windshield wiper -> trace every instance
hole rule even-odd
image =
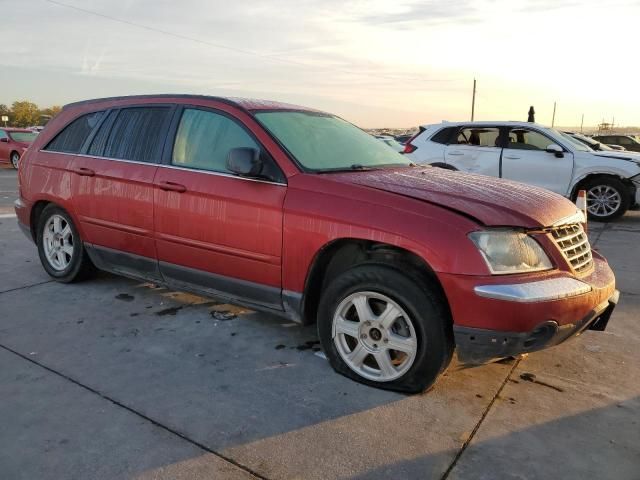
[[[365,166],[361,164],[351,164],[353,165],[343,167],[331,168],[317,170],[316,172],[321,173],[337,173],[341,172],[360,171],[370,171],[379,170],[380,168],[373,167],[369,166]]]

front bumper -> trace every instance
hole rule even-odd
[[[603,329],[618,299],[614,275],[605,259],[593,250],[594,269],[588,274],[577,278],[568,272],[556,270],[537,274],[504,276],[480,276],[445,274],[439,276],[448,300],[454,323],[453,329],[459,358],[466,363],[479,363],[493,359],[541,349],[561,342],[587,328]]]
[[[530,332],[506,332],[458,326],[454,326],[454,335],[457,348],[458,359],[463,363],[470,364],[484,363],[493,359],[502,358],[535,351],[557,345],[575,336],[579,335],[585,330],[590,329],[600,331],[604,331],[619,298],[619,293],[616,289],[613,295],[604,302],[594,308],[584,317],[573,324],[558,325],[555,321],[547,321],[543,322]]]

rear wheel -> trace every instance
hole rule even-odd
[[[94,271],[93,265],[89,259],[79,234],[69,214],[58,206],[51,204],[43,209],[38,223],[37,234],[37,243],[39,256],[42,264],[47,273],[56,280],[65,283],[73,282],[85,278]]]
[[[329,284],[322,295],[319,309],[318,326],[319,336],[324,350],[332,366],[337,372],[362,383],[384,389],[413,393],[422,391],[431,386],[450,361],[453,347],[451,337],[447,332],[449,321],[448,311],[441,296],[434,287],[416,276],[403,273],[391,266],[383,264],[362,264],[340,275]]]
[[[18,168],[20,157],[19,153],[15,152],[12,152],[10,157],[11,165],[12,165],[14,169],[18,169]]]
[[[622,216],[628,209],[630,205],[630,201],[628,189],[624,183],[616,177],[597,177],[588,181],[585,185],[588,215],[591,220],[607,222]]]

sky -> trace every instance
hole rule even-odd
[[[640,50],[638,40],[640,0],[421,0],[119,0],[0,0],[2,40],[0,44],[0,104],[29,99],[44,107],[90,98],[147,93],[190,93],[261,98],[305,105],[337,114],[363,127],[408,127],[447,120],[454,121],[470,119],[473,79],[477,78],[476,120],[525,120],[529,105],[535,106],[537,122],[551,125],[553,105],[557,102],[555,125],[579,126],[583,113],[585,126],[613,120],[620,126],[640,125]]]

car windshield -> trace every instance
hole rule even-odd
[[[557,130],[553,130],[553,132],[560,136],[564,139],[570,142],[573,147],[578,151],[589,152],[593,151],[593,149],[583,144],[583,143],[569,135]]]
[[[32,143],[38,135],[36,132],[8,132],[11,139],[17,142]]]
[[[351,124],[337,117],[322,113],[293,111],[256,112],[256,117],[267,130],[271,132],[305,170],[317,172],[372,169],[399,166],[410,166],[411,162],[384,143]]]

